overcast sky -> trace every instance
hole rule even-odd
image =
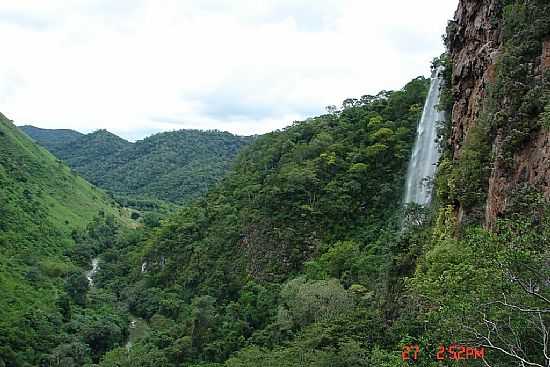
[[[0,0],[0,111],[18,124],[30,124],[45,128],[72,128],[86,133],[103,127],[132,141],[156,132],[186,128],[218,129],[240,134],[263,133],[287,126],[293,121],[320,114],[328,104],[340,104],[343,99],[399,88],[418,75],[428,75],[431,59],[443,52],[441,37],[448,19],[452,18],[458,0],[84,0]]]

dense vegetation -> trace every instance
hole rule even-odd
[[[435,357],[440,345],[460,344],[486,348],[485,360],[454,363],[496,366],[547,365],[550,294],[550,205],[540,192],[525,185],[509,198],[508,208],[490,231],[482,226],[480,213],[485,201],[496,117],[508,119],[503,133],[513,141],[519,132],[525,139],[507,147],[516,151],[536,129],[544,128],[547,78],[505,71],[511,53],[523,50],[517,34],[525,31],[535,51],[528,51],[519,67],[540,53],[540,45],[547,34],[545,2],[513,2],[503,5],[499,21],[503,23],[506,49],[500,60],[497,78],[486,102],[487,109],[471,132],[460,159],[452,160],[445,142],[436,185],[436,196],[433,208],[410,207],[399,211],[402,178],[420,103],[419,79],[400,92],[346,101],[343,110],[293,125],[284,131],[263,136],[240,156],[236,167],[220,186],[203,199],[169,219],[132,246],[109,251],[113,270],[131,262],[123,273],[113,271],[105,276],[119,287],[129,279],[131,285],[122,293],[133,313],[147,319],[151,330],[128,351],[119,348],[106,354],[101,366],[159,365],[258,366],[400,366],[402,349],[407,344],[421,346],[419,366],[440,366]],[[468,219],[459,224],[453,207],[457,203],[470,211]],[[450,109],[454,100],[446,85],[440,107]],[[435,62],[444,64],[447,84],[453,68],[446,56]],[[441,136],[449,136],[448,122],[441,127]],[[522,88],[521,93],[506,92],[506,88]],[[514,16],[519,8],[523,17]]]
[[[109,213],[121,215],[104,194],[91,186],[21,134],[8,121],[3,121],[2,139],[4,195],[2,234],[4,256],[2,285],[7,295],[1,335],[0,364],[8,366],[40,365],[49,366],[82,366],[102,360],[104,365],[134,364],[145,365],[209,361],[221,362],[241,348],[274,344],[279,333],[282,342],[292,340],[292,329],[280,329],[277,311],[286,296],[290,308],[294,297],[313,286],[310,297],[324,297],[338,317],[341,300],[331,306],[332,292],[343,297],[343,306],[352,311],[355,302],[348,288],[357,279],[378,284],[383,281],[377,276],[364,271],[349,274],[345,288],[336,280],[323,279],[322,266],[308,263],[316,277],[285,282],[304,271],[304,263],[329,250],[360,251],[372,240],[370,253],[358,258],[363,264],[375,259],[372,268],[385,263],[384,234],[377,228],[389,228],[399,205],[405,167],[428,82],[419,77],[402,90],[346,101],[346,108],[321,117],[298,123],[284,131],[267,134],[241,155],[235,168],[218,188],[167,221],[147,220],[144,228],[132,229]],[[129,353],[124,345],[132,331],[128,321],[137,317],[147,320],[146,337],[133,342]],[[100,271],[91,290],[83,272],[98,253],[101,257]],[[307,313],[296,319],[296,332],[313,321]],[[92,201],[75,196],[89,193]],[[57,199],[42,205],[52,195]],[[160,345],[154,338],[166,339]]]
[[[518,185],[507,199],[507,211],[500,216],[490,232],[482,228],[481,223],[485,207],[489,177],[492,167],[502,167],[508,172],[517,168],[513,158],[542,129],[548,129],[545,122],[550,86],[548,73],[539,65],[543,41],[550,36],[549,5],[547,1],[523,1],[508,0],[499,2],[498,13],[493,15],[493,21],[501,27],[503,46],[496,63],[495,82],[489,86],[482,113],[469,133],[460,156],[454,160],[447,145],[443,144],[444,149],[436,180],[436,190],[439,207],[436,221],[430,228],[433,237],[424,254],[409,285],[421,307],[422,319],[439,325],[439,330],[427,335],[445,340],[464,340],[485,345],[492,353],[488,359],[489,365],[521,366],[525,365],[546,366],[550,361],[547,352],[549,340],[550,274],[550,205],[541,192],[526,183]],[[445,56],[440,60],[447,68],[447,87],[442,105],[448,110],[452,105],[452,98],[449,104],[452,65]],[[458,224],[452,207],[458,203],[464,211],[462,223]],[[442,136],[447,136],[451,125],[449,120],[442,130]],[[500,142],[496,150],[492,144],[498,134]]]
[[[456,343],[487,347],[485,363],[497,366],[515,365],[519,357],[527,361],[543,361],[549,291],[545,284],[548,274],[550,220],[548,203],[537,192],[521,192],[491,233],[475,222],[459,227],[448,196],[439,195],[432,210],[414,206],[401,210],[400,205],[404,172],[427,82],[418,78],[402,90],[346,101],[345,108],[262,137],[240,155],[236,167],[221,184],[207,196],[156,227],[144,232],[142,239],[105,252],[108,263],[100,275],[108,289],[116,289],[132,313],[148,321],[149,328],[130,350],[119,348],[105,354],[100,366],[194,366],[400,366],[402,349],[405,344],[421,345],[419,366],[436,366],[438,346]],[[482,366],[482,360],[467,363]]]
[[[550,35],[550,4],[546,1],[503,1],[503,8],[501,16],[503,20],[503,32],[504,50],[497,63],[496,81],[488,102],[489,116],[489,127],[494,135],[498,129],[504,130],[506,143],[500,158],[508,166],[512,165],[513,154],[523,147],[531,135],[545,125],[544,112],[550,105],[550,73],[546,69],[546,75],[541,76],[542,70],[534,68],[535,60],[543,54],[543,43]]]
[[[56,310],[56,302],[60,300],[64,284],[73,273],[82,274],[62,255],[74,243],[73,234],[85,228],[92,219],[100,214],[111,217],[128,224],[125,211],[117,207],[108,196],[85,181],[43,149],[34,144],[7,119],[0,114],[0,295],[0,365],[15,366],[38,365],[38,360],[43,353],[51,352],[58,344],[57,329],[60,317]]]
[[[34,140],[51,152],[58,147],[69,143],[83,136],[83,134],[79,132],[73,130],[67,129],[43,129],[39,128],[29,125],[22,126],[18,128],[24,132]]]
[[[184,130],[157,134],[135,143],[131,143],[105,130],[99,130],[93,133],[65,140],[57,134],[67,135],[62,131],[22,127],[25,132],[89,181],[96,185],[113,193],[115,198],[124,206],[129,206],[145,211],[162,209],[167,206],[163,201],[180,204],[187,202],[203,194],[218,181],[230,167],[233,159],[241,148],[250,142],[252,138],[236,136],[229,133],[213,131]]]
[[[485,360],[445,361],[444,366],[547,366],[550,328],[550,205],[541,192],[525,184],[508,197],[507,208],[490,231],[482,226],[481,219],[490,167],[498,160],[510,163],[509,156],[529,141],[530,134],[546,127],[548,76],[537,77],[530,65],[548,34],[548,5],[543,1],[504,1],[495,21],[502,24],[505,47],[498,63],[495,85],[491,85],[484,112],[471,130],[459,158],[453,157],[445,140],[450,130],[449,120],[441,124],[442,148],[432,207],[401,206],[405,172],[429,81],[420,76],[401,89],[345,101],[340,110],[330,107],[329,113],[259,137],[239,154],[232,169],[219,184],[169,217],[146,216],[141,227],[131,229],[108,199],[4,122],[0,131],[0,196],[1,289],[8,296],[0,300],[0,366],[64,366],[137,367],[156,366],[251,367],[312,366],[341,367],[418,365],[424,367],[441,366],[434,356],[441,345],[459,344],[486,348]],[[146,158],[140,162],[124,161],[129,169],[112,169],[124,180],[143,164],[147,174],[159,159],[174,164],[181,141],[202,139],[187,132],[161,134],[132,145],[102,130],[84,137],[94,143],[73,144],[89,156],[107,151],[118,159],[138,145]],[[447,67],[440,107],[449,110],[453,104],[451,71],[453,66],[445,55],[433,63]],[[110,170],[117,160],[84,161],[83,156],[67,157],[93,170]],[[501,156],[490,154],[496,129],[509,139]],[[84,274],[92,258],[99,258],[100,269],[91,287]],[[404,345],[419,345],[419,361],[402,362]],[[459,223],[456,211],[457,203],[468,212]]]
[[[418,77],[401,90],[347,101],[343,110],[294,124],[286,130],[263,135],[239,156],[236,166],[215,190],[145,234],[141,241],[108,250],[102,257],[105,261],[100,276],[102,286],[111,289],[127,302],[131,313],[148,321],[151,330],[128,351],[122,347],[106,354],[101,366],[152,365],[186,365],[196,363],[222,363],[227,360],[228,365],[256,365],[272,359],[272,365],[308,365],[299,361],[307,354],[310,365],[359,365],[366,363],[376,341],[379,345],[397,344],[400,339],[397,333],[384,335],[383,329],[393,311],[389,301],[382,296],[391,287],[392,239],[397,238],[402,190],[407,163],[429,81]],[[374,352],[380,358],[384,358],[382,352]]]

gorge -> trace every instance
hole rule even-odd
[[[418,76],[397,89],[345,99],[340,107],[329,106],[326,113],[289,124],[286,128],[249,138],[219,132],[181,131],[157,134],[136,143],[128,143],[104,130],[85,135],[68,130],[48,130],[26,127],[27,135],[0,113],[0,367],[375,367],[463,365],[480,366],[550,366],[550,187],[550,70],[549,66],[550,6],[547,0],[461,0],[444,37],[447,52],[433,60],[431,78]],[[459,360],[458,353],[436,353],[443,346],[456,345],[468,350],[483,350],[478,360]],[[418,350],[413,358],[403,351]]]

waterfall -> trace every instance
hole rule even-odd
[[[429,92],[423,110],[422,117],[417,129],[417,135],[414,147],[409,163],[407,175],[404,203],[414,203],[422,205],[427,205],[431,202],[432,187],[431,183],[435,173],[436,167],[440,154],[438,149],[437,134],[437,123],[444,120],[444,112],[437,109],[440,95],[440,89],[442,82],[441,72],[442,67],[433,72]]]
[[[88,280],[89,286],[92,287],[93,287],[93,278],[94,276],[97,272],[99,268],[99,260],[97,257],[92,259],[92,269],[86,272],[86,277]]]

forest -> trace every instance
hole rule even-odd
[[[0,367],[275,367],[518,366],[550,367],[550,214],[547,148],[535,145],[548,138],[550,102],[550,55],[545,68],[544,49],[550,46],[550,6],[547,1],[497,0],[473,6],[462,0],[455,20],[449,22],[444,41],[448,51],[432,61],[431,70],[443,83],[437,109],[445,113],[445,120],[436,122],[440,156],[435,177],[424,183],[433,190],[430,206],[403,202],[408,166],[432,80],[419,75],[401,88],[344,100],[340,107],[329,106],[325,114],[293,123],[285,128],[251,138],[215,131],[186,130],[157,134],[133,144],[103,129],[86,135],[69,130],[42,130],[27,126],[20,129],[0,114],[0,294]],[[485,73],[478,70],[480,55],[466,61],[461,52],[471,52],[470,42],[479,42],[477,23],[470,21],[481,13],[488,18],[484,32],[497,34],[498,52]],[[485,87],[474,108],[472,93]]]
[[[143,212],[169,212],[179,205],[186,203],[203,194],[220,180],[231,165],[237,153],[251,141],[254,137],[243,137],[224,132],[216,131],[183,130],[156,134],[134,143],[129,142],[105,130],[100,130],[84,135],[75,131],[39,129],[31,126],[21,126],[23,131],[91,183],[107,191],[122,205]]]

